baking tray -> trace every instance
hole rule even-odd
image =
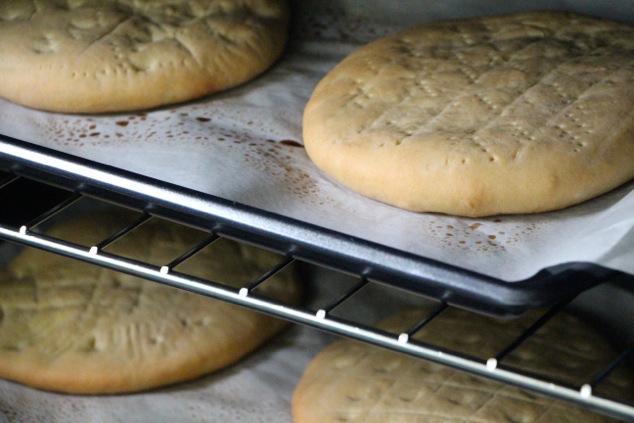
[[[504,281],[459,267],[394,249],[389,247],[280,215],[95,162],[5,136],[0,135],[0,169],[55,185],[75,192],[146,211],[165,218],[203,229],[212,229],[231,237],[285,253],[292,251],[294,256],[305,261],[414,292],[481,313],[502,316],[520,315],[531,308],[547,305],[573,297],[585,290],[619,273],[595,264],[582,262],[568,263],[545,269],[528,279],[510,284]]]

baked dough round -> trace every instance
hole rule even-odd
[[[363,47],[346,58],[319,82],[304,112],[304,142],[310,158],[326,174],[363,195],[407,210],[469,216],[542,212],[563,208],[605,193],[634,177],[634,30],[632,26],[568,13],[536,12],[428,24],[380,39]]]
[[[280,57],[286,42],[289,16],[285,0],[116,0],[52,1],[10,0],[0,3],[0,96],[25,106],[52,111],[81,113],[126,111],[150,108],[193,99],[236,86],[253,78],[268,68]]]
[[[255,349],[287,326],[287,322],[244,308],[107,269],[32,249],[22,252],[0,275],[0,377],[45,390],[83,394],[121,393],[143,390],[188,380],[230,365]],[[279,261],[281,256],[223,239],[186,262],[186,268],[176,267],[176,271],[237,286],[246,286]],[[160,265],[167,264],[202,240],[200,232],[152,220],[142,226],[133,241],[122,244],[115,253]],[[74,236],[73,241],[89,246],[124,226],[110,215],[79,220],[56,227],[50,233],[54,236]],[[285,271],[259,286],[256,293],[294,304],[300,300],[301,288],[297,275]],[[93,219],[103,225],[95,229]]]
[[[402,354],[348,340],[335,342],[317,355],[307,368],[295,390],[292,404],[295,423],[371,423],[394,422],[403,423],[440,422],[488,423],[543,422],[575,423],[580,422],[615,422],[611,418],[590,412],[582,407],[538,395],[507,385]],[[585,383],[592,380],[595,371],[609,364],[617,355],[595,330],[573,315],[565,313],[556,317],[501,363],[564,381],[572,374]],[[471,353],[484,359],[502,351],[526,326],[526,321],[495,321],[456,309],[440,326],[418,334],[416,338],[448,349]],[[383,329],[397,334],[406,329],[431,310],[413,309],[393,316],[380,324]],[[634,385],[631,374],[621,373],[603,383],[609,394],[626,395],[629,402],[634,398]]]

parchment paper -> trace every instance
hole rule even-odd
[[[286,55],[274,68],[257,79],[239,88],[190,103],[134,114],[110,115],[64,115],[31,110],[0,100],[0,133],[266,210],[426,257],[439,260],[511,282],[528,278],[543,268],[575,261],[588,261],[634,274],[634,184],[630,183],[604,196],[566,210],[541,214],[472,219],[405,211],[367,199],[333,182],[314,167],[301,147],[302,138],[301,127],[303,108],[315,85],[341,59],[366,42],[415,23],[432,20],[522,10],[522,2],[430,2],[404,1],[400,2],[310,1],[297,3],[291,42]],[[562,8],[633,21],[634,7],[629,2],[582,2],[573,7],[567,2],[530,2],[531,9]]]

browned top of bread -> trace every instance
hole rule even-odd
[[[286,326],[286,322],[241,307],[96,266],[32,249],[23,251],[0,275],[0,376],[42,389],[74,393],[116,393],[137,391],[188,380],[229,365],[255,349]],[[279,261],[280,256],[222,238],[174,270],[239,287],[249,284]],[[199,232],[153,220],[135,230],[130,242],[112,246],[114,253],[155,264],[167,264],[202,240]],[[90,246],[92,236],[102,239],[122,227],[114,215],[93,215],[55,227],[50,234]],[[257,293],[295,304],[300,298],[301,287],[296,274],[284,272],[261,286]],[[101,222],[97,228],[92,220]]]
[[[616,420],[589,411],[583,408],[449,368],[420,359],[353,341],[336,341],[317,355],[307,368],[293,395],[293,415],[296,423],[362,422],[366,423],[393,422],[406,423],[423,422],[508,423],[521,421],[530,422],[608,422]],[[563,313],[540,330],[507,359],[504,364],[575,385],[570,379],[590,381],[598,370],[609,364],[616,354],[610,344],[593,328],[573,314]],[[453,310],[452,314],[417,334],[416,339],[454,351],[469,352],[485,359],[499,352],[526,327],[526,320],[494,320],[459,310]],[[397,334],[405,330],[430,310],[414,309],[392,316],[380,324],[383,329]],[[634,400],[631,373],[621,373],[604,384],[608,396],[618,395],[626,401]]]
[[[250,80],[270,66],[282,53],[287,38],[288,10],[284,0],[213,0],[199,1],[165,0],[152,1],[130,0],[88,1],[13,0],[3,1],[0,8],[0,96],[26,106],[60,112],[110,112],[141,109],[179,102],[227,89]]]
[[[389,36],[367,45],[347,57],[319,82],[304,112],[304,141],[309,156],[326,174],[366,196],[409,210],[437,212],[468,216],[539,212],[558,209],[587,200],[618,186],[634,176],[634,29],[628,25],[568,13],[536,12],[428,24]]]

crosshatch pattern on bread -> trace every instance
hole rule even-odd
[[[345,340],[335,342],[318,354],[308,366],[294,392],[292,404],[295,423],[377,423],[388,422],[411,423],[430,422],[499,423],[524,422],[612,422],[616,420],[577,406],[423,360],[354,341]],[[607,366],[617,355],[610,344],[592,327],[574,314],[565,312],[559,315],[531,337],[505,360],[504,364],[560,381],[573,374],[576,379],[588,382],[602,366]],[[417,333],[415,339],[451,350],[472,353],[484,360],[503,350],[528,323],[524,320],[494,320],[459,309],[451,309],[453,313],[441,321],[434,320],[438,327]],[[390,332],[399,333],[430,312],[433,308],[417,309],[401,312],[381,322],[381,327]],[[632,374],[625,372],[604,382],[607,395],[624,395],[627,401],[634,400]]]
[[[471,216],[539,212],[563,208],[605,193],[634,177],[634,29],[628,25],[567,13],[535,12],[428,24],[377,40],[352,53],[322,79],[312,94],[304,112],[304,141],[309,156],[326,174],[363,195],[409,210]]]
[[[45,390],[82,394],[96,394],[133,392],[189,380],[230,365],[256,349],[287,326],[287,322],[235,305],[93,265],[28,248],[15,258],[0,274],[0,377]],[[174,270],[237,287],[248,285],[280,261],[280,255],[221,238]],[[159,265],[168,263],[203,240],[204,233],[153,219],[126,236],[130,241],[115,244],[105,252]],[[89,246],[93,238],[101,240],[125,226],[116,214],[96,214],[54,226],[48,234]],[[286,269],[257,288],[257,294],[295,305],[300,301],[302,291],[298,274],[292,269]]]
[[[0,96],[26,106],[53,111],[82,113],[127,111],[150,108],[189,100],[233,87],[250,80],[271,66],[281,55],[287,39],[288,12],[285,0],[206,0],[202,1],[162,0],[157,1],[125,0],[95,1],[11,0],[0,3]]]

